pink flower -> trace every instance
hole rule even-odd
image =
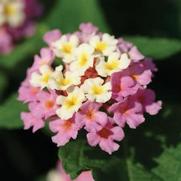
[[[79,27],[79,28],[82,33],[89,34],[96,34],[98,32],[98,28],[91,23],[81,23]]]
[[[114,73],[111,77],[112,89],[112,97],[117,100],[120,101],[125,97],[130,96],[128,95],[132,95],[136,93],[139,87],[139,85],[134,81],[132,77],[128,76],[123,76],[125,75],[121,73],[123,72],[116,72],[118,73]]]
[[[37,97],[36,97],[39,92],[40,92],[40,88],[30,86],[29,81],[29,79],[25,79],[27,80],[23,81],[18,91],[19,95],[18,93],[18,100],[23,101],[24,103],[33,102],[31,101],[36,101],[37,99]]]
[[[119,38],[118,41],[118,46],[119,50],[123,53],[126,53],[124,52],[128,53],[129,57],[135,62],[137,62],[144,59],[144,57],[139,51],[132,43],[128,42],[121,38]]]
[[[67,120],[64,120],[58,119],[50,122],[49,125],[51,131],[58,134],[56,134],[56,135],[52,137],[52,141],[58,145],[56,146],[62,146],[69,142],[69,141],[71,138],[76,139],[78,133],[79,127],[75,122],[74,117],[71,118]]]
[[[12,41],[13,41],[11,36],[10,36],[6,30],[7,29],[1,28],[0,29],[0,53],[5,53],[3,54],[9,53],[12,49],[13,48]]]
[[[48,92],[42,91],[38,93],[36,97],[36,102],[32,102],[29,104],[29,108],[32,113],[32,114],[36,115],[40,115],[39,116],[44,118],[45,119],[49,118],[50,117],[55,115],[56,113],[57,106],[56,101],[57,95],[52,91],[53,92]]]
[[[94,147],[98,144],[99,144],[100,148],[104,151],[110,154],[112,154],[112,152],[116,151],[119,149],[119,145],[113,141],[121,141],[124,137],[124,133],[121,127],[117,126],[114,126],[112,122],[113,122],[110,117],[109,121],[106,125],[105,123],[99,126],[98,125],[96,129],[90,131],[87,135],[87,139],[89,144]]]
[[[36,132],[38,129],[43,128],[45,123],[44,122],[42,118],[34,115],[33,114],[29,112],[30,113],[26,112],[22,112],[21,114],[21,118],[23,121],[24,125],[24,129],[30,129],[28,128],[33,127],[33,132]]]
[[[162,104],[162,102],[160,101],[155,102],[155,95],[154,91],[153,91],[150,89],[147,89],[143,90],[139,90],[135,96],[134,98],[137,100],[134,100],[141,103],[143,107],[143,111],[145,111],[151,115],[155,115],[160,111]]]
[[[55,56],[52,50],[48,48],[42,48],[40,51],[40,56],[36,55],[35,55],[33,67],[36,69],[37,69],[42,65],[46,64],[51,65],[51,64],[53,61]]]
[[[78,36],[81,42],[88,42],[91,37],[91,36],[95,35],[98,31],[98,28],[91,23],[81,23],[79,27],[80,31],[76,32],[76,33]]]
[[[61,32],[57,29],[54,29],[56,30],[53,30],[49,32],[46,33],[43,38],[45,42],[49,45],[51,45],[54,41],[58,40],[61,36]]]
[[[131,101],[128,99],[122,103],[116,103],[114,104],[109,107],[109,111],[114,114],[113,118],[114,120],[119,126],[124,127],[126,122],[128,124],[130,128],[135,128],[139,125],[144,122],[145,119],[142,113],[142,105],[140,103],[136,103],[131,100]]]
[[[103,112],[99,111],[99,109],[101,106],[101,104],[93,102],[87,102],[83,104],[80,109],[79,112],[76,113],[76,119],[75,117],[76,122],[83,126],[85,125],[85,127],[87,130],[96,129],[97,125],[98,124],[102,124],[106,123],[108,118],[107,119],[107,114]]]

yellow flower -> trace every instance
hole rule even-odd
[[[101,39],[100,36],[97,35],[92,37],[90,40],[90,44],[94,49],[96,53],[100,54],[100,53],[106,56],[110,55],[115,49],[116,51],[116,47],[117,41],[114,37],[109,35],[110,34],[103,34]]]
[[[100,76],[104,77],[109,76],[113,73],[116,72],[120,71],[127,68],[129,66],[130,62],[131,62],[126,53],[125,53],[120,56],[121,55],[117,52],[114,53],[109,56],[107,61],[106,61],[102,59],[100,60],[96,66],[96,70]]]
[[[70,65],[70,70],[76,72],[81,75],[85,74],[84,73],[88,68],[93,66],[93,63],[94,59],[93,55],[92,55],[94,50],[93,49],[90,45],[86,44],[83,44],[81,45],[76,49],[75,54],[75,61],[73,61]]]
[[[50,87],[52,89],[61,90],[65,90],[70,87],[73,86],[80,84],[80,76],[75,73],[68,71],[63,74],[62,70],[63,68],[63,66],[61,65],[57,67],[56,67],[55,71],[52,76],[54,78],[51,80]]]
[[[46,87],[49,88],[51,79],[52,79],[52,73],[53,73],[51,68],[47,65],[44,65],[40,67],[39,70],[40,73],[35,72],[33,73],[32,73],[30,81],[31,85],[35,87],[41,87],[42,89]]]
[[[83,92],[82,92],[80,88],[76,87],[72,92],[68,93],[68,96],[64,97],[66,96],[59,96],[57,99],[57,104],[61,105],[61,106],[56,112],[58,116],[62,119],[66,120],[72,117],[74,113],[78,111],[81,106],[83,101],[85,100],[85,96]]]
[[[87,100],[103,103],[107,102],[111,97],[112,93],[111,92],[111,84],[110,82],[106,82],[104,85],[104,80],[98,77],[99,78],[92,78],[85,80],[84,84],[81,87],[81,89],[85,92],[86,96],[89,99]]]
[[[68,37],[65,35],[63,36],[53,44],[54,50],[56,55],[59,57],[63,58],[63,60],[65,63],[69,63],[73,61],[74,59],[74,53],[76,46],[77,48],[78,42],[79,41],[77,36],[76,35],[72,35],[69,37]]]

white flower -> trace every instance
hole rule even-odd
[[[105,34],[102,35],[102,39],[101,37],[97,35],[92,37],[90,40],[90,44],[94,49],[96,53],[101,53],[106,56],[110,55],[115,49],[116,51],[116,47],[117,41],[113,36],[109,36],[111,35],[105,33]]]
[[[50,83],[52,78],[52,73],[53,73],[51,68],[47,65],[44,65],[40,67],[39,70],[40,73],[34,72],[32,73],[30,81],[31,85],[35,87],[41,87],[42,89],[46,87],[49,88]]]
[[[16,27],[20,26],[23,22],[25,18],[24,7],[24,2],[21,0],[13,0],[15,1],[8,0],[4,0],[1,2],[0,9],[0,25],[5,24],[3,23],[7,23],[7,24],[12,27]]]
[[[117,52],[114,53],[109,56],[107,61],[103,60],[100,60],[96,66],[96,70],[100,76],[104,77],[109,76],[113,73],[116,72],[120,71],[127,68],[129,66],[130,62],[131,62],[126,53],[122,54],[120,58],[120,54]]]
[[[84,84],[81,87],[81,89],[85,92],[86,96],[89,99],[87,100],[103,103],[107,102],[111,97],[112,93],[111,92],[111,83],[109,82],[105,82],[107,83],[103,84],[104,82],[104,80],[98,77],[96,78],[92,78],[85,80]]]
[[[68,71],[63,74],[62,70],[63,68],[61,64],[60,66],[56,67],[56,69],[52,76],[53,78],[50,83],[50,88],[52,89],[61,90],[65,90],[70,87],[73,86],[80,84],[80,78],[81,80],[80,76],[75,73]]]
[[[65,35],[63,35],[60,39],[53,43],[53,45],[56,56],[63,58],[63,60],[65,63],[69,63],[73,61],[74,57],[74,53],[76,46],[77,48],[78,42],[79,41],[77,36],[76,35],[72,35],[69,37],[68,37]]]
[[[76,55],[75,61],[73,61],[70,65],[70,70],[76,72],[81,75],[83,75],[86,70],[90,67],[93,67],[94,58],[93,54],[92,56],[94,50],[90,45],[86,44],[83,44],[81,45],[77,48],[75,52],[75,57]]]
[[[61,106],[56,112],[58,116],[62,119],[66,120],[71,118],[75,112],[77,112],[81,106],[83,101],[85,100],[85,96],[83,92],[80,88],[76,87],[72,92],[68,93],[68,96],[64,97],[66,96],[59,96],[57,99],[57,104],[61,105]]]

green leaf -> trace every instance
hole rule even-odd
[[[109,29],[105,20],[102,10],[99,5],[98,0],[78,0],[74,1],[70,0],[61,0],[57,5],[56,9],[54,9],[54,13],[48,18],[51,20],[52,24],[56,29],[56,27],[60,27],[63,32],[69,32],[77,30],[80,23],[85,22],[91,22],[98,26],[102,31],[104,31],[108,32],[110,30]]]
[[[167,181],[180,181],[181,179],[181,171],[180,173],[181,167],[181,145],[179,145],[175,147],[165,148],[165,150],[161,155],[161,156],[156,159],[158,166],[152,170],[152,172],[159,176],[162,180]]]
[[[126,38],[125,39],[135,44],[139,49],[145,56],[151,57],[155,59],[164,59],[174,55],[174,54],[181,53],[181,42],[180,40],[163,38],[152,38],[137,36],[126,36]]]
[[[127,181],[146,181],[144,180],[150,181],[154,179],[154,181],[158,181],[161,179],[154,174],[149,172],[143,168],[140,164],[136,164],[127,156],[118,152],[117,153],[110,156],[102,151],[94,148],[92,148],[88,145],[87,145],[85,141],[79,139],[79,140],[72,141],[59,149],[59,157],[63,164],[64,168],[65,169],[67,173],[69,173],[72,178],[73,179],[77,177],[82,171],[88,170],[92,170],[95,180],[98,181],[122,180]]]
[[[69,142],[69,143],[59,149],[59,154],[58,152],[59,157],[62,162],[65,169],[70,175],[73,179],[77,177],[83,170],[99,170],[99,171],[103,170],[104,172],[108,170],[108,168],[113,167],[120,161],[115,157],[113,156],[111,157],[107,154],[101,151],[90,147],[84,140],[78,139],[77,140]]]
[[[20,113],[26,110],[26,106],[17,100],[17,96],[18,95],[14,94],[13,95],[9,97],[5,103],[0,106],[0,128],[13,129],[19,128],[22,127],[22,122],[20,118]]]

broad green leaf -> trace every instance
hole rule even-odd
[[[10,96],[5,103],[0,106],[0,128],[13,129],[19,128],[22,127],[22,122],[20,118],[20,113],[25,110],[26,110],[26,106],[17,100],[17,95],[15,94],[11,96]]]
[[[181,40],[172,39],[162,38],[152,38],[137,36],[127,36],[125,39],[135,44],[139,49],[145,56],[151,57],[155,59],[164,59],[174,55],[174,54],[181,53]]]
[[[150,181],[154,179],[154,181],[158,181],[161,179],[155,175],[151,173],[144,169],[141,165],[133,163],[133,161],[127,156],[119,152],[110,156],[107,154],[99,150],[92,148],[83,141],[79,140],[76,140],[71,142],[64,146],[59,149],[59,157],[63,164],[64,168],[70,175],[73,179],[77,177],[81,172],[81,171],[88,170],[92,170],[94,177],[96,181],[108,181],[113,180],[122,181],[120,180],[129,181],[146,181],[144,180]]]
[[[110,30],[109,29],[105,20],[102,10],[99,5],[98,0],[78,0],[74,1],[70,0],[60,0],[58,4],[57,3],[57,7],[49,18],[52,22],[52,24],[56,29],[56,27],[60,27],[63,32],[70,32],[75,31],[77,30],[80,23],[85,22],[91,22],[98,26],[102,32],[103,31],[107,32]]]

